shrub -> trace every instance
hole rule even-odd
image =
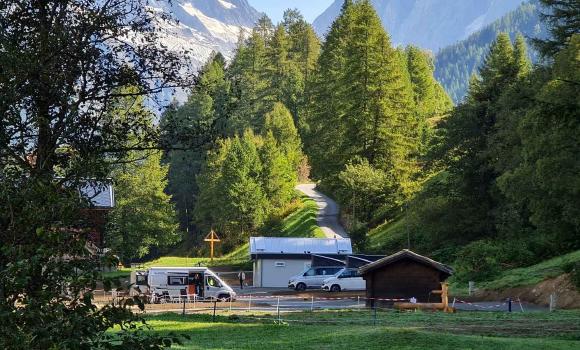
[[[569,274],[570,275],[570,279],[573,285],[579,290],[580,290],[580,262],[569,262],[562,267],[563,271]]]
[[[497,275],[501,272],[502,250],[499,246],[489,241],[481,240],[470,243],[458,252],[458,257],[455,264],[456,268],[456,277],[458,281],[469,281],[467,280],[479,281],[491,278]]]

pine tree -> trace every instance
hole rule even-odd
[[[472,78],[469,95],[465,102],[456,108],[448,119],[443,122],[443,128],[445,135],[443,146],[447,155],[450,177],[449,185],[455,193],[449,202],[447,210],[454,211],[456,216],[455,228],[451,227],[454,232],[447,232],[449,238],[462,241],[483,237],[489,238],[495,236],[497,227],[495,223],[494,210],[497,206],[497,198],[494,194],[495,181],[498,175],[494,169],[493,163],[497,157],[493,147],[493,140],[497,131],[498,113],[502,94],[511,88],[519,81],[520,69],[525,69],[526,63],[522,68],[521,55],[523,50],[521,46],[515,51],[508,35],[504,33],[499,35],[491,47],[483,65],[479,70],[480,75]]]
[[[501,163],[504,171],[498,179],[498,186],[501,191],[516,208],[520,208],[521,215],[530,222],[526,238],[531,242],[530,246],[536,256],[549,257],[580,248],[577,237],[580,233],[580,207],[578,197],[580,190],[577,179],[580,175],[580,162],[577,155],[580,143],[580,124],[578,116],[578,96],[580,92],[580,66],[577,61],[580,50],[580,35],[574,35],[565,48],[555,55],[553,67],[547,72],[540,70],[534,73],[519,90],[519,95],[511,94],[506,97],[506,113],[512,125],[513,137],[518,142],[518,156],[510,158],[510,162]],[[519,108],[508,109],[518,102],[514,98],[520,98]]]
[[[407,72],[403,55],[392,47],[378,16],[369,1],[364,0],[356,2],[346,1],[340,15],[331,27],[320,56],[318,72],[312,87],[313,100],[308,122],[310,128],[306,143],[315,175],[325,181],[333,181],[348,162],[358,157],[368,160],[371,165],[388,173],[393,182],[394,194],[400,200],[409,194],[413,187],[411,178],[416,171],[416,155],[418,146],[412,86]]]
[[[322,48],[318,63],[317,73],[310,84],[309,91],[312,95],[308,105],[307,126],[307,131],[304,138],[307,152],[312,165],[312,173],[316,178],[323,179],[339,172],[344,163],[340,148],[340,142],[345,128],[342,122],[347,100],[343,98],[347,93],[348,87],[343,83],[346,39],[351,26],[354,15],[352,1],[345,1],[340,14],[331,26]]]
[[[161,165],[161,152],[157,151],[144,155],[145,159],[121,166],[113,175],[115,183],[115,198],[116,204],[109,218],[109,228],[106,239],[107,246],[115,251],[126,265],[134,259],[142,258],[151,252],[153,248],[158,249],[171,246],[180,240],[180,236],[171,197],[164,192],[167,182],[168,166]],[[140,153],[135,153],[133,157],[140,157]]]
[[[163,116],[160,124],[163,134],[163,144],[171,150],[165,153],[164,161],[169,165],[168,183],[167,192],[171,194],[177,210],[181,227],[187,231],[193,233],[192,218],[192,212],[199,193],[196,177],[200,172],[207,151],[213,147],[216,139],[225,132],[225,121],[227,117],[229,105],[229,84],[225,76],[225,60],[220,53],[214,55],[200,71],[195,81],[195,85],[188,99],[184,105],[179,107],[174,106],[166,111]]]
[[[296,167],[281,148],[279,143],[272,131],[267,131],[260,149],[260,153],[263,166],[263,189],[268,200],[273,209],[282,208],[290,202],[294,195],[294,190],[297,180],[297,172]]]
[[[440,84],[434,78],[434,68],[432,60],[427,53],[423,52],[418,48],[410,45],[406,50],[407,62],[407,67],[413,88],[417,116],[417,136],[420,140],[420,148],[419,152],[422,156],[427,152],[427,148],[430,142],[432,135],[432,127],[452,109],[453,103]]]
[[[272,209],[263,187],[264,169],[259,152],[263,140],[248,129],[241,137],[237,135],[230,139],[220,142],[220,148],[208,156],[208,161],[198,179],[201,188],[200,199],[197,203],[195,211],[197,220],[204,229],[209,229],[211,225],[217,228],[224,234],[224,238],[230,247],[236,246],[244,240],[262,224]]]
[[[263,124],[263,117],[266,112],[276,100],[265,73],[268,65],[266,44],[272,31],[271,23],[264,19],[253,29],[251,36],[239,47],[233,60],[227,72],[227,77],[231,84],[231,96],[229,114],[227,125],[227,134],[231,136],[248,128],[259,130]]]
[[[287,108],[282,103],[276,103],[271,112],[267,113],[265,117],[264,134],[271,132],[276,141],[278,146],[282,149],[284,154],[292,168],[296,171],[302,158],[301,146],[301,142],[291,114]]]
[[[546,11],[541,14],[542,19],[548,26],[551,38],[545,40],[535,39],[534,42],[544,56],[552,57],[559,51],[568,45],[573,35],[580,34],[580,22],[578,18],[580,17],[580,6],[577,0],[539,0]]]
[[[517,76],[521,77],[527,74],[531,71],[532,67],[528,53],[527,47],[524,36],[518,33],[514,45],[514,63],[517,70]]]

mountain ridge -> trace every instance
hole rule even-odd
[[[412,44],[436,52],[440,49],[464,39],[485,26],[518,7],[524,0],[463,0],[459,1],[453,0],[373,0],[371,1],[395,45],[405,45]],[[344,0],[335,0],[328,9],[316,18],[313,24],[318,34],[323,36],[340,11]]]
[[[435,77],[443,86],[453,100],[457,103],[461,101],[467,92],[470,77],[475,74],[482,63],[491,44],[500,32],[507,32],[513,41],[518,33],[527,38],[546,38],[548,35],[546,27],[542,23],[539,16],[539,5],[538,0],[532,0],[522,4],[517,8],[472,34],[468,38],[441,49],[435,56],[434,62],[435,66]],[[531,45],[528,45],[528,54],[533,63],[539,62],[540,57]]]

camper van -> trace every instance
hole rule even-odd
[[[146,291],[145,287],[139,284],[146,280],[147,293],[151,295],[151,300],[155,302],[166,300],[184,299],[209,300],[235,300],[236,294],[232,289],[213,272],[205,267],[153,267],[145,271],[136,271],[135,278],[134,288],[139,288],[140,291]]]

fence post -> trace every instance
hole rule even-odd
[[[360,296],[357,296],[357,308],[360,308]]]
[[[182,315],[185,315],[186,299],[184,298],[183,298],[183,304]]]
[[[216,313],[217,299],[214,299],[213,313],[212,322],[215,322]]]
[[[251,306],[252,294],[250,294],[249,297],[248,312],[252,311],[251,310]]]
[[[281,324],[280,314],[280,310],[279,306],[280,302],[280,298],[278,295],[277,300],[277,310],[278,324]]]
[[[555,294],[556,293],[552,293],[551,295],[550,293],[550,299],[549,308],[550,312],[556,311],[555,310],[556,308],[557,298]]]
[[[468,284],[468,292],[469,296],[473,296],[472,295],[475,289],[475,282],[473,281],[469,281]]]
[[[195,309],[196,305],[197,294],[194,294],[194,296],[193,309]]]
[[[376,300],[373,304],[373,325],[376,326],[377,320],[377,305]]]
[[[508,312],[510,312],[511,314],[512,310],[512,299],[511,297],[507,299],[508,303]]]
[[[312,296],[311,299],[311,313],[313,311],[314,303],[314,296]]]
[[[520,306],[520,308],[522,313],[525,312],[520,298],[518,296],[518,302]]]
[[[229,310],[231,313],[232,309],[232,299],[233,299],[230,294],[229,303]]]

